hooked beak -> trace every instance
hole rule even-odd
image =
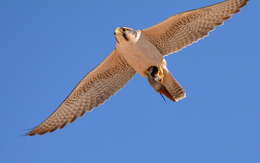
[[[121,29],[120,27],[117,27],[114,32],[115,39],[117,43],[119,43],[119,39],[118,41],[117,37],[121,32],[120,28]]]
[[[119,35],[117,34],[121,33],[121,28],[119,27],[117,27],[114,32],[114,35]]]

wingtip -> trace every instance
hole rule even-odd
[[[25,136],[34,136],[35,134],[30,133],[26,133]]]
[[[59,129],[60,129],[64,128],[67,124],[72,123],[77,117],[81,116],[86,112],[82,112],[84,113],[78,116],[73,117],[70,121],[67,121],[60,125],[61,126],[56,126],[51,128],[47,128],[44,126],[42,126],[42,124],[32,129],[24,135],[28,136],[43,135],[44,135],[44,134],[53,132]]]
[[[28,132],[27,131],[26,136],[30,136],[41,135],[40,133],[35,132],[35,130],[33,130]]]
[[[30,130],[30,131],[25,134],[27,136],[33,136],[46,134],[46,133],[55,131],[57,128],[55,128],[50,131],[44,130],[41,128],[40,129],[38,125],[36,128],[35,126],[35,128]]]
[[[35,128],[29,128],[31,129],[26,129],[26,130],[23,134],[23,136],[33,136],[37,133],[34,133]]]
[[[26,136],[30,136],[43,135],[47,133],[50,133],[58,129],[54,129],[51,131],[34,131],[34,130],[27,133],[26,132]]]

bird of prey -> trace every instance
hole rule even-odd
[[[164,57],[170,54],[174,53],[199,40],[208,35],[216,26],[220,25],[234,14],[240,11],[240,8],[247,4],[247,0],[226,0],[226,1],[210,6],[181,13],[171,17],[164,21],[152,27],[142,30],[136,30],[125,27],[116,28],[114,34],[116,42],[116,47],[108,57],[97,67],[85,76],[64,101],[47,119],[30,131],[27,135],[43,134],[63,127],[69,123],[73,122],[76,118],[91,110],[101,104],[121,88],[137,73],[148,79],[149,84],[158,92],[163,95],[176,102],[185,97],[185,91],[172,75],[167,68],[167,63]]]

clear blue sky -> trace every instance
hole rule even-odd
[[[76,0],[72,1],[56,0],[37,1],[21,0],[1,1],[0,2],[0,53],[1,57],[0,64],[1,115],[0,122],[0,163],[50,163],[54,162],[69,163],[100,163],[104,162],[119,163],[147,162],[152,163],[233,163],[260,163],[260,157],[260,57],[260,27],[259,16],[260,4],[259,0],[252,0],[242,11],[212,33],[205,39],[181,51],[176,55],[167,56],[169,68],[187,91],[187,98],[179,103],[174,103],[168,100],[166,105],[160,95],[154,92],[145,79],[138,74],[122,90],[93,112],[87,114],[62,130],[42,136],[28,137],[22,135],[29,129],[40,123],[58,106],[83,76],[105,58],[114,47],[115,41],[113,35],[114,28],[120,26],[127,26],[137,29],[142,29],[158,23],[168,17],[180,12],[220,2],[219,0],[202,0],[198,1],[184,0],[159,0],[104,1]]]

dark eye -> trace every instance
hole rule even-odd
[[[123,32],[127,31],[125,30],[127,29],[123,28]]]

